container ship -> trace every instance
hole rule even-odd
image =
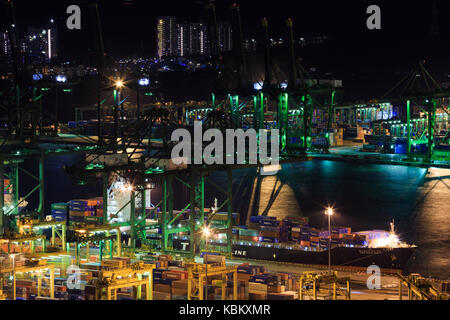
[[[374,264],[383,269],[389,269],[402,270],[415,251],[416,246],[401,242],[395,232],[394,222],[391,222],[390,231],[378,230],[352,232],[351,227],[333,227],[330,234],[328,228],[319,229],[311,226],[307,217],[287,217],[280,220],[275,217],[265,216],[251,216],[248,225],[239,225],[239,213],[232,213],[232,255],[236,258],[274,261],[313,265],[328,265],[328,250],[330,250],[332,266],[344,266],[367,267]],[[72,200],[67,203],[60,203],[52,204],[52,218],[57,221],[65,221],[69,212],[69,223],[76,223],[81,222],[102,224],[103,209],[101,197],[87,200]],[[225,230],[229,214],[225,212],[217,212],[217,207],[205,211],[205,223],[212,212],[209,228]],[[161,212],[153,213],[156,227],[147,229],[147,238],[156,248],[160,245],[161,231],[159,224]],[[180,233],[173,236],[172,246],[175,250],[186,251],[190,250],[189,236]],[[222,253],[227,244],[223,238],[225,234],[217,234],[209,239],[209,248]],[[175,211],[175,216],[179,217],[179,226],[189,224],[189,210],[182,212]]]
[[[331,265],[342,267],[348,266],[359,267],[367,267],[371,265],[377,265],[382,269],[401,270],[415,252],[416,246],[401,242],[395,232],[394,222],[391,222],[389,231],[379,230],[352,232],[350,227],[332,227],[330,236],[328,229],[319,229],[309,226],[307,218],[289,217],[280,221],[273,217],[253,216],[250,220],[249,226],[233,227],[232,255],[236,258],[251,259],[314,265],[328,265],[328,251],[330,246]],[[175,249],[188,250],[189,242],[186,237],[174,238],[173,245]],[[226,245],[224,241],[211,239],[209,245],[220,247]]]

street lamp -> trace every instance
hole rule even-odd
[[[208,256],[206,252],[206,261],[205,276],[206,288],[205,293],[206,299],[204,300],[208,300]],[[211,231],[207,226],[204,226],[203,231],[203,233],[205,237],[205,248],[207,252],[208,244],[208,236],[210,235]]]
[[[119,79],[115,81],[115,85],[116,89],[119,89],[123,87],[124,85],[123,81],[120,79]]]
[[[325,213],[328,217],[328,230],[329,234],[328,249],[328,261],[329,273],[331,276],[331,216],[332,216],[334,212],[332,208],[330,206],[326,211]]]
[[[145,77],[143,78],[138,79],[136,88],[137,98],[137,111],[136,113],[138,122],[140,119],[141,108],[140,103],[140,87],[145,87],[149,86],[150,82],[150,79]]]
[[[119,119],[118,114],[119,110],[118,109],[120,105],[120,89],[124,87],[124,82],[119,78],[114,81],[115,90],[114,91],[114,127],[115,145],[117,142],[119,127]],[[119,118],[122,119],[122,116]]]
[[[13,285],[13,300],[16,300],[16,286],[15,269],[15,259],[16,255],[19,255],[19,253],[15,253],[15,251],[12,251],[14,252],[9,255],[12,260],[12,267]]]
[[[329,234],[328,249],[328,266],[329,274],[331,277],[331,216],[332,216],[334,212],[332,208],[330,206],[325,212],[325,213],[328,217],[328,230]],[[331,296],[331,284],[330,282],[329,289],[329,293]]]

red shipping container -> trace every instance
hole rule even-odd
[[[90,206],[96,206],[97,204],[97,200],[95,199],[87,199],[89,200],[85,200],[87,201],[87,205]]]
[[[95,197],[97,198],[92,198],[88,200],[91,203],[95,203],[91,205],[94,206],[102,206],[103,204],[103,197]]]
[[[20,287],[27,288],[35,287],[37,283],[30,280],[18,280],[20,279],[16,280],[16,287]]]
[[[182,280],[187,279],[187,272],[183,271],[167,271],[163,272],[163,279],[167,279]]]
[[[56,291],[61,292],[65,292],[67,291],[67,287],[65,286],[54,286],[55,290]]]

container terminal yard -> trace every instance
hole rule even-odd
[[[19,48],[18,36],[9,36],[11,72],[1,81],[0,100],[2,111],[0,137],[0,284],[0,300],[448,300],[450,291],[448,276],[432,277],[407,270],[408,263],[421,258],[424,248],[399,236],[395,219],[376,222],[385,229],[364,229],[335,221],[344,208],[336,208],[323,198],[322,221],[287,206],[276,216],[256,205],[243,213],[235,209],[237,201],[253,203],[259,188],[252,187],[252,195],[235,190],[236,176],[249,169],[261,177],[312,163],[344,162],[354,166],[375,165],[393,171],[397,168],[421,168],[428,174],[434,170],[443,172],[429,179],[446,184],[450,167],[450,92],[436,81],[421,60],[383,97],[350,103],[340,101],[344,90],[339,81],[314,81],[295,54],[294,18],[286,19],[288,66],[288,81],[277,82],[271,56],[269,19],[262,19],[259,29],[263,33],[264,79],[262,83],[251,83],[247,75],[251,73],[243,50],[240,7],[236,1],[230,8],[236,38],[237,78],[244,80],[227,90],[221,80],[222,60],[217,36],[210,39],[211,62],[215,67],[215,90],[202,101],[176,102],[158,100],[147,92],[158,90],[150,86],[151,78],[143,71],[124,71],[106,61],[98,3],[89,2],[89,26],[95,44],[92,49],[97,75],[93,84],[97,89],[96,105],[77,109],[76,114],[82,118],[63,123],[56,112],[49,113],[43,100],[54,85],[41,77],[34,82],[27,78],[32,67]],[[229,129],[256,129],[256,146],[263,145],[263,134],[272,138],[278,133],[279,161],[273,165],[255,163],[250,160],[255,152],[261,157],[261,150],[243,142],[244,164],[225,164],[200,156],[200,164],[181,162],[171,156],[176,145],[171,136],[176,129],[185,129],[196,137],[199,122],[202,130],[213,129],[221,133]],[[64,195],[58,200],[48,193],[47,180],[61,180],[57,187],[69,191],[64,177],[70,177],[76,186],[99,191]],[[14,0],[4,3],[9,35],[17,33]],[[210,25],[217,29],[215,2],[209,2],[206,14]],[[55,176],[49,177],[47,164],[62,158],[71,160],[51,171]],[[55,78],[61,87],[71,90],[65,74]],[[226,163],[238,163],[240,155],[234,148]],[[183,157],[197,158],[191,147]],[[274,187],[266,201],[271,202],[278,190]],[[95,119],[83,119],[83,113],[95,113]],[[448,270],[448,256],[442,256],[444,269]],[[209,145],[200,141],[200,150],[204,153]],[[444,222],[439,228],[449,231]]]

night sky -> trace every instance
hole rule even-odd
[[[402,78],[403,74],[415,66],[418,61],[427,60],[426,67],[438,81],[450,82],[450,42],[448,41],[450,33],[450,1],[440,0],[406,1],[373,0],[345,1],[317,0],[311,1],[289,0],[266,1],[262,0],[240,0],[242,20],[245,38],[256,38],[262,44],[262,36],[261,18],[268,17],[270,36],[274,38],[286,37],[285,19],[291,17],[294,21],[295,37],[327,36],[330,40],[327,45],[313,48],[296,48],[296,55],[302,58],[302,64],[307,68],[315,67],[321,74],[330,74],[337,79],[342,79],[349,90],[364,95],[380,95]],[[156,16],[175,15],[178,21],[207,21],[207,0],[99,0],[105,48],[110,57],[117,58],[143,56],[153,58],[156,54]],[[87,61],[89,22],[87,18],[87,1],[71,0],[54,1],[44,0],[37,1],[15,0],[17,22],[22,34],[26,31],[26,25],[42,26],[52,18],[59,24],[59,53],[61,59],[83,63]],[[67,17],[66,9],[69,4],[79,4],[83,13],[81,31],[68,31],[65,26]],[[366,26],[367,15],[366,8],[373,4],[380,6],[382,30],[368,30]],[[231,20],[230,7],[234,0],[216,0],[217,20]],[[430,37],[433,1],[437,3],[438,7],[437,23],[439,28],[439,39],[432,41]],[[278,63],[287,61],[287,48],[277,48],[272,57],[278,56]],[[249,59],[258,64],[253,70],[263,70],[262,53],[260,52]]]
[[[354,50],[372,50],[390,48],[409,50],[421,50],[421,46],[426,46],[431,19],[431,9],[433,1],[406,1],[402,0],[390,1],[327,1],[323,0],[305,1],[280,0],[274,1],[240,0],[245,35],[258,38],[260,34],[260,20],[264,17],[268,17],[270,32],[273,37],[285,37],[285,18],[293,17],[296,36],[304,36],[327,35],[343,46],[352,46]],[[129,55],[138,53],[143,44],[144,53],[149,55],[155,52],[155,18],[160,15],[174,15],[183,20],[195,21],[206,18],[206,0],[106,0],[100,2],[100,13],[102,21],[106,50],[115,55]],[[61,26],[65,26],[65,8],[70,4],[78,4],[85,10],[87,1],[15,0],[17,21],[23,33],[26,25],[42,25],[51,18],[55,18]],[[61,35],[63,54],[83,49],[83,31],[64,31]],[[370,31],[364,26],[368,15],[364,12],[369,4],[378,4],[382,11],[382,31]],[[441,39],[447,39],[450,28],[450,4],[446,1],[438,0],[440,33]],[[217,0],[217,11],[218,19],[230,20],[230,0]],[[85,18],[81,26],[86,28],[88,22]]]

